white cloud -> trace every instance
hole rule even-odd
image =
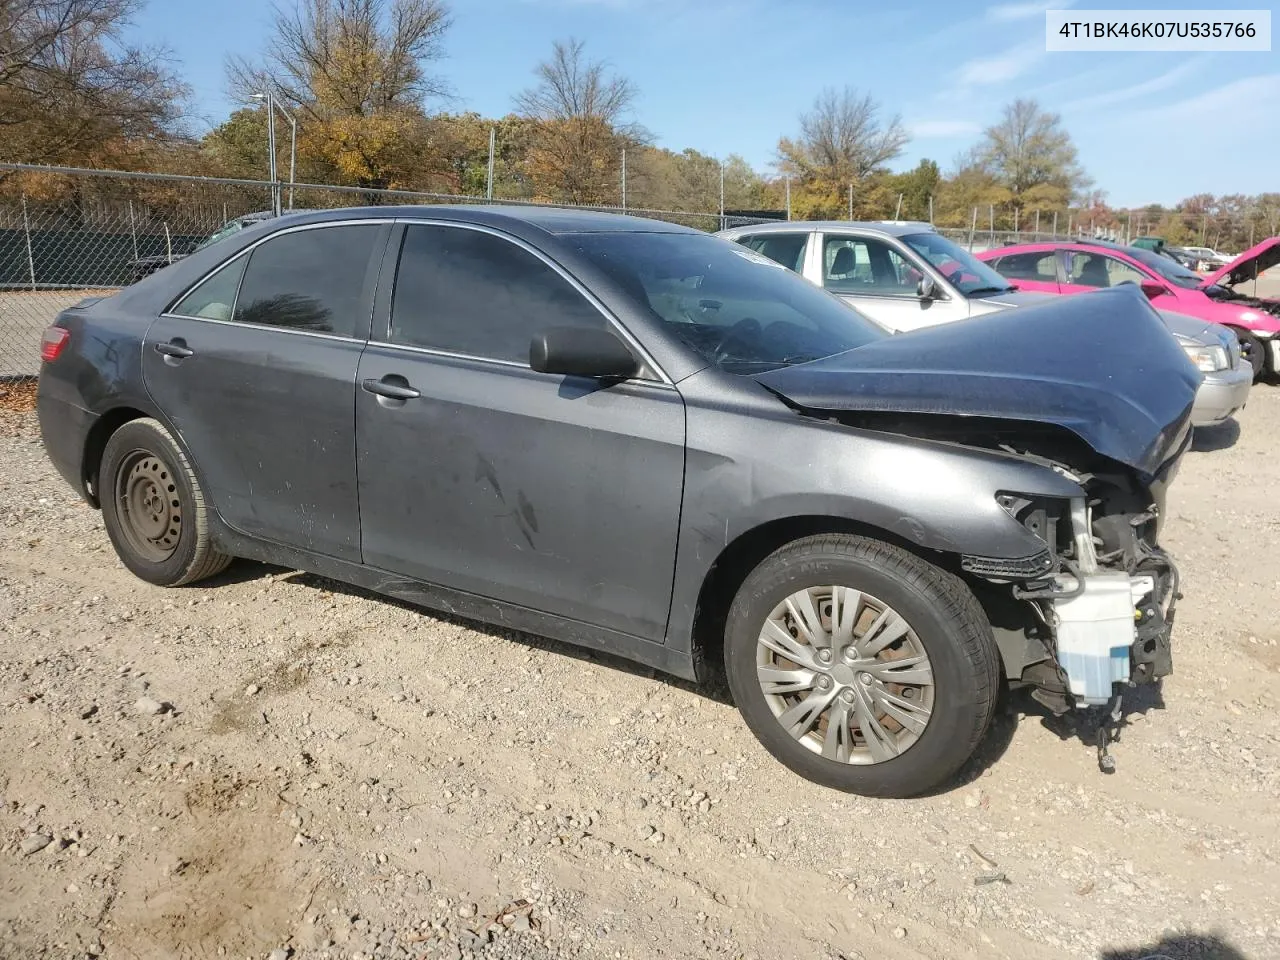
[[[957,73],[957,79],[960,84],[968,86],[981,86],[1005,83],[1018,77],[1045,55],[1043,39],[1038,39],[1034,42],[1013,47],[993,56],[971,59],[960,66]]]
[[[969,136],[976,134],[981,129],[979,124],[973,121],[965,120],[922,120],[908,123],[908,129],[912,137],[918,139],[938,139]]]
[[[986,8],[986,19],[1005,22],[1023,20],[1043,15],[1048,10],[1064,9],[1072,6],[1073,0],[1030,0],[1030,2],[1022,2],[997,5]]]
[[[1280,97],[1280,72],[1247,77],[1227,83],[1179,102],[1131,114],[1129,120],[1137,118],[1168,118],[1186,126],[1197,120],[1216,119],[1229,121],[1224,125],[1231,127],[1231,121],[1241,116],[1254,116],[1261,120],[1274,117],[1274,112],[1257,105],[1274,104]]]
[[[1116,88],[1099,94],[1070,101],[1063,105],[1061,112],[1071,113],[1144,97],[1168,89],[1197,70],[1206,58],[1196,57],[1187,60],[1170,70],[1146,81],[1130,86]]]

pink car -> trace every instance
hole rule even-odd
[[[1239,337],[1243,353],[1253,366],[1255,379],[1265,372],[1280,373],[1280,281],[1272,283],[1270,291],[1257,289],[1268,282],[1260,276],[1280,262],[1280,237],[1273,237],[1247,251],[1227,266],[1205,277],[1195,273],[1171,259],[1148,250],[1093,240],[1025,244],[990,250],[976,255],[1023,290],[1070,294],[1128,283],[1138,283],[1156,308],[1182,314],[1230,327]]]

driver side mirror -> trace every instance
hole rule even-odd
[[[636,376],[640,371],[640,365],[628,346],[612,331],[582,327],[559,326],[550,328],[533,338],[530,347],[529,362],[532,369],[538,372],[601,379],[626,379]]]
[[[937,295],[937,287],[935,281],[928,275],[921,277],[917,285],[917,295],[921,300],[930,301],[934,300]]]
[[[1140,285],[1142,292],[1146,295],[1148,299],[1153,299],[1168,292],[1167,288],[1162,284],[1155,281],[1147,280],[1143,280]]]

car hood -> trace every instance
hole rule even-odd
[[[1258,244],[1246,251],[1226,266],[1206,276],[1201,286],[1206,287],[1214,285],[1230,286],[1256,277],[1263,272],[1280,264],[1280,237],[1272,237]]]
[[[1031,291],[1012,290],[1003,293],[971,298],[971,315],[977,316],[997,310],[1007,309],[1040,303],[1047,297],[1053,295]]]
[[[1217,330],[1226,330],[1218,324],[1211,324],[1203,319],[1176,312],[1161,309],[1157,311],[1168,330],[1176,336],[1198,341],[1205,344],[1213,344],[1218,342]]]
[[[1201,377],[1140,291],[1121,287],[1077,296],[1048,298],[1041,304],[896,335],[819,361],[785,367],[755,375],[757,381],[799,408],[815,411],[854,411],[965,416],[1057,425],[1073,432],[1096,451],[1151,478],[1182,445],[1189,427],[1190,412]]]

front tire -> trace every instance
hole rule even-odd
[[[198,480],[180,446],[164,426],[154,419],[146,418],[126,422],[107,441],[99,468],[98,487],[104,522],[110,540],[123,564],[141,579],[160,586],[180,586],[207,578],[226,568],[231,558],[217,550],[210,539],[208,510]]]
[[[989,621],[964,582],[901,548],[868,538],[848,535],[822,535],[791,542],[765,559],[744,581],[731,606],[725,630],[725,666],[732,695],[750,729],[774,757],[805,779],[843,791],[877,797],[901,798],[919,795],[946,783],[973,754],[990,724],[999,687],[999,659]]]
[[[1247,330],[1233,327],[1233,332],[1237,335],[1243,356],[1251,365],[1253,369],[1253,378],[1256,383],[1262,376],[1267,366],[1266,344]]]

